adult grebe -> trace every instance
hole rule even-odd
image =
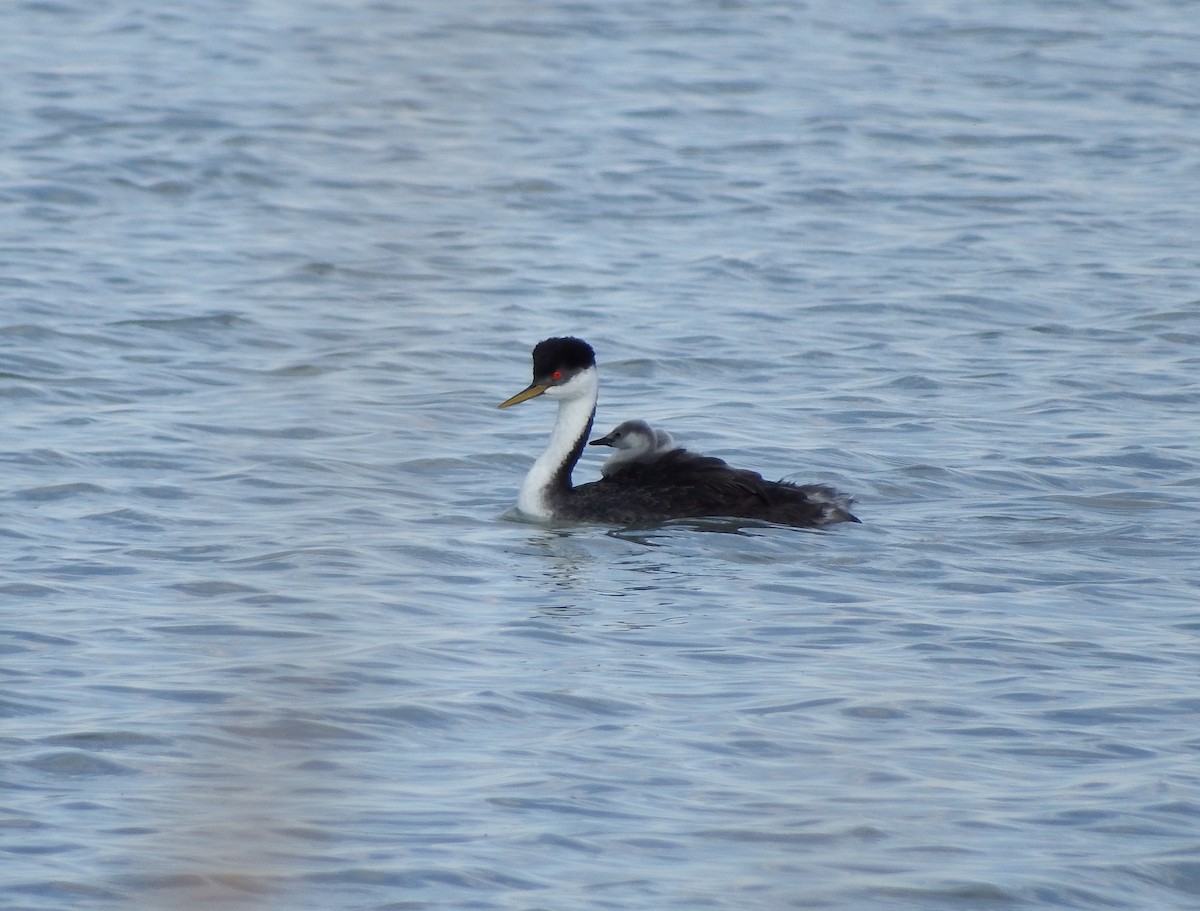
[[[648,463],[658,456],[678,447],[671,435],[667,431],[652,427],[647,422],[640,420],[628,420],[619,425],[607,435],[590,441],[589,445],[595,446],[600,445],[612,447],[614,451],[601,467],[601,474],[606,478],[631,462]]]
[[[599,386],[594,351],[585,341],[571,337],[545,339],[533,349],[533,379],[530,385],[498,406],[505,408],[544,394],[559,401],[557,419],[548,444],[523,481],[518,498],[519,511],[540,519],[626,524],[640,524],[680,518],[720,517],[751,518],[795,526],[814,527],[856,519],[848,510],[850,500],[828,487],[767,481],[755,472],[732,468],[722,460],[674,448],[648,461],[635,460],[598,481],[573,487],[570,476],[587,440],[595,414]]]

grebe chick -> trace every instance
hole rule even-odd
[[[678,447],[671,435],[667,431],[652,427],[645,421],[633,419],[623,422],[608,434],[591,441],[588,445],[597,446],[611,446],[614,451],[601,467],[602,476],[607,477],[630,462],[646,462]]]
[[[557,419],[545,450],[534,463],[521,485],[517,506],[522,513],[541,520],[576,521],[629,525],[653,523],[682,518],[722,517],[754,519],[801,527],[817,527],[840,522],[859,522],[849,511],[850,499],[823,485],[800,486],[784,481],[768,481],[756,472],[731,467],[721,459],[699,455],[676,447],[645,461],[633,460],[599,480],[574,487],[571,476],[592,428],[598,396],[599,381],[593,348],[579,338],[547,338],[533,349],[533,380],[528,387],[500,404],[501,409],[544,395],[558,401]]]

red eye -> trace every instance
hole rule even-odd
[[[557,380],[562,379],[563,374],[561,370],[555,370],[552,374],[552,379]]]

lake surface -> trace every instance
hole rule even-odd
[[[1200,22],[1191,3],[599,3],[201,2],[159,5],[30,0],[0,10],[6,45],[0,235],[0,498],[0,904],[8,911],[229,908],[270,911],[420,909],[1194,909],[1200,901],[1200,209]],[[833,484],[855,496],[862,524],[821,531],[702,522],[645,529],[540,526],[513,518],[516,490],[554,421],[550,402],[494,407],[527,384],[532,344],[565,333],[595,346],[603,379],[597,430],[644,417],[689,446],[774,477]],[[587,452],[576,479],[597,478],[600,456]]]

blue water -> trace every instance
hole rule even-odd
[[[0,542],[0,906],[9,911],[146,908],[335,909],[1193,909],[1200,900],[1200,579],[1195,527],[1200,497],[1200,22],[1191,3],[585,3],[201,2],[161,5],[39,1],[5,4],[0,243]],[[862,524],[822,532],[698,522],[655,529],[547,528],[511,519],[516,490],[554,419],[544,399],[499,412],[494,406],[528,383],[531,345],[563,332],[588,338],[601,359],[600,429],[645,417],[691,447],[773,476],[833,484],[855,496]],[[577,478],[596,478],[599,457],[589,452]]]

